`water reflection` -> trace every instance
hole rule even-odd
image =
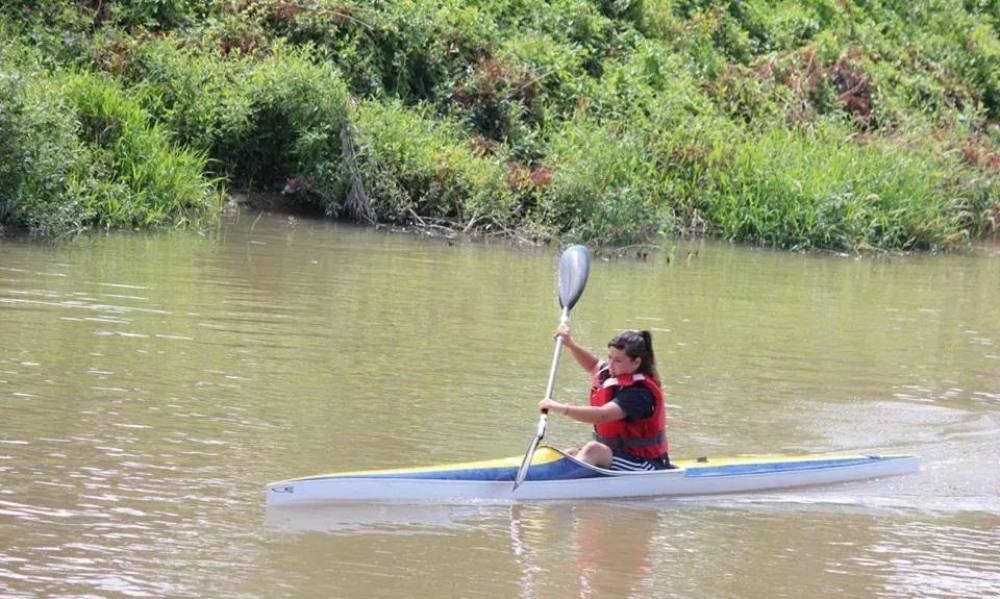
[[[469,548],[487,544],[496,559],[512,560],[517,572],[517,587],[521,597],[543,597],[648,596],[658,555],[670,550],[668,537],[661,528],[662,516],[675,508],[671,503],[656,504],[621,502],[554,502],[539,504],[482,505],[378,504],[346,504],[267,508],[264,521],[268,530],[281,535],[319,533],[347,539],[356,548],[366,545],[366,538],[377,544],[393,536],[422,538],[428,543],[436,543],[435,538],[445,538]]]
[[[660,518],[659,510],[638,509],[621,505],[603,514],[595,513],[593,506],[585,506],[574,513],[572,543],[576,553],[577,595],[581,597],[599,597],[614,596],[621,597],[644,596],[643,587],[654,570],[655,554],[669,549],[669,545],[654,548],[654,540],[659,532]]]
[[[986,518],[987,529],[972,528],[954,516],[933,523],[913,522],[919,510],[847,506],[831,502],[794,505],[774,495],[740,503],[730,499],[687,501],[560,502],[502,505],[334,505],[309,509],[283,508],[268,511],[266,522],[283,547],[305,534],[318,562],[340,560],[367,564],[359,579],[333,587],[339,591],[355,591],[376,580],[387,593],[408,591],[418,561],[399,548],[420,546],[422,556],[448,552],[451,567],[463,569],[476,562],[491,580],[485,592],[526,598],[738,596],[742,597],[943,596],[993,596],[1000,587],[1000,568],[995,551],[1000,542],[998,517]]]

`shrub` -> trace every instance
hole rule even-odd
[[[532,227],[607,243],[624,243],[683,228],[787,248],[945,247],[996,226],[1000,97],[1000,17],[997,0],[851,0],[600,0],[408,0],[396,2],[341,0],[33,0],[1,3],[0,26],[5,64],[0,114],[0,217],[42,230],[87,223],[134,225],[182,220],[201,209],[164,201],[182,187],[168,173],[209,169],[239,186],[277,190],[290,180],[305,199],[333,215],[355,212],[344,205],[351,185],[364,180],[379,218],[399,222],[428,218],[475,226]],[[341,156],[353,138],[356,157]],[[64,72],[104,71],[105,77]]]
[[[327,0],[313,3],[274,2],[264,26],[286,37],[295,44],[310,44],[324,49],[328,57],[343,73],[353,92],[366,96],[390,96],[411,104],[422,101],[437,101],[449,94],[454,80],[471,64],[481,57],[490,54],[497,34],[494,20],[480,8],[458,0],[433,0],[358,4]]]
[[[173,134],[177,143],[206,153],[216,161],[215,169],[225,172],[231,171],[234,166],[224,159],[224,148],[234,145],[250,128],[250,103],[246,88],[247,59],[239,57],[228,60],[212,50],[177,47],[178,40],[166,37],[130,48],[123,63],[126,78],[137,92],[137,97],[151,116]],[[108,45],[118,45],[114,40]]]
[[[100,3],[95,4],[102,10],[106,11],[110,21],[116,25],[126,28],[140,26],[150,30],[170,29],[184,25],[192,21],[199,13],[198,8],[206,3],[195,0],[105,0],[104,5]]]
[[[535,31],[530,31],[505,39],[496,51],[501,60],[521,65],[531,74],[531,90],[538,105],[534,110],[547,111],[551,114],[537,113],[534,118],[542,125],[547,118],[553,118],[570,114],[577,106],[584,89],[584,79],[587,75],[584,69],[585,53],[579,44],[560,41],[548,34]]]
[[[71,191],[86,173],[86,151],[77,136],[74,115],[60,95],[54,82],[37,71],[20,69],[0,61],[0,224],[9,223],[42,234],[56,234],[79,228],[86,219],[86,211]]]
[[[217,163],[216,168],[238,185],[279,191],[289,179],[299,179],[305,196],[335,214],[344,194],[343,176],[339,168],[341,145],[340,137],[348,96],[346,87],[333,67],[319,62],[311,48],[293,49],[277,43],[269,54],[261,57],[177,48],[177,39],[168,38],[147,44],[136,52],[130,67],[130,77],[142,91],[141,98],[152,114],[177,136],[179,142],[205,152]]]
[[[24,73],[5,65],[0,77],[0,219],[42,234],[56,234],[95,225],[121,227],[194,224],[216,213],[217,196],[204,176],[205,156],[173,146],[162,129],[150,123],[138,103],[111,80],[94,74],[49,74],[39,69]]]
[[[357,130],[358,164],[376,215],[380,220],[402,223],[424,217],[443,219],[463,225],[467,228],[509,223],[513,212],[513,195],[506,187],[507,173],[500,160],[491,156],[483,156],[467,141],[468,133],[455,123],[431,117],[426,111],[405,108],[398,102],[382,103],[369,101],[360,103],[352,112],[352,119]]]
[[[732,146],[719,162],[702,196],[701,209],[709,221],[724,237],[795,249],[824,248],[844,250],[881,249],[931,249],[951,246],[965,241],[970,209],[980,214],[970,217],[981,222],[989,189],[978,185],[955,185],[957,167],[882,140],[851,141],[841,125],[827,123],[817,129],[773,130]]]
[[[80,123],[79,135],[88,148],[89,177],[72,188],[95,225],[118,227],[165,225],[181,225],[198,222],[215,212],[218,195],[213,191],[212,183],[204,178],[206,159],[203,153],[180,148],[172,144],[169,136],[160,126],[150,123],[140,104],[113,81],[99,75],[83,73],[63,77],[62,91]]]
[[[670,186],[663,186],[656,166],[657,162],[647,146],[641,133],[603,125],[592,119],[581,117],[566,123],[558,135],[554,136],[548,157],[555,171],[552,185],[544,191],[542,203],[535,218],[569,237],[609,244],[625,244],[673,231],[677,225],[670,201]]]
[[[246,77],[250,126],[243,135],[234,138],[220,150],[220,158],[234,165],[238,181],[259,181],[261,185],[280,186],[289,177],[298,177],[307,183],[307,189],[332,214],[344,195],[342,174],[339,169],[341,150],[340,132],[345,122],[348,97],[346,86],[330,65],[315,63],[310,49],[287,50],[279,46],[273,54],[261,61],[253,63]]]

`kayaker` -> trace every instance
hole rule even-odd
[[[608,358],[603,362],[591,351],[577,344],[572,338],[568,326],[560,326],[555,333],[570,351],[577,363],[593,376],[589,406],[572,405],[544,398],[539,404],[540,409],[594,425],[596,438],[582,447],[569,449],[566,453],[592,465],[615,470],[656,470],[670,468],[665,428],[664,402],[655,363],[650,331],[625,330],[608,342]]]

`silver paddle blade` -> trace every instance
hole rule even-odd
[[[591,255],[584,245],[574,245],[565,250],[560,259],[558,281],[560,307],[572,309],[582,295],[589,275],[591,263]]]

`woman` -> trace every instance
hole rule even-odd
[[[595,425],[595,439],[582,447],[570,449],[566,453],[595,466],[617,470],[656,470],[670,468],[665,430],[665,419],[663,395],[656,370],[651,337],[648,331],[625,330],[608,342],[608,359],[602,363],[594,353],[574,342],[567,326],[561,326],[555,333],[582,367],[593,375],[589,406],[570,405],[544,398],[539,405],[540,409],[567,416],[575,420]]]

